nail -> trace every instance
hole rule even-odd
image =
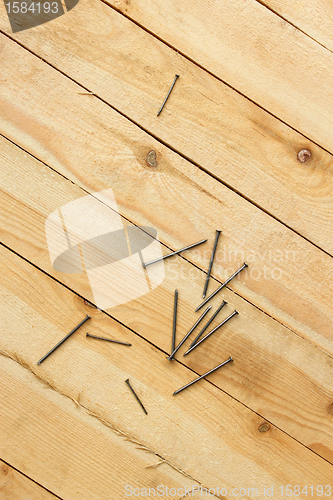
[[[196,308],[195,312],[196,312],[202,307],[210,300],[223,288],[238,274],[245,268],[249,266],[245,263],[244,263],[242,267],[239,269],[231,276],[221,285],[207,298]]]
[[[230,358],[214,368],[186,385],[174,392],[173,395],[175,395],[194,384],[205,377],[209,375],[223,366],[232,361],[233,361],[232,357],[230,355]]]
[[[167,358],[170,362],[172,360],[175,354],[184,343],[200,322],[205,316],[211,308],[213,306],[209,306],[195,323],[191,328],[189,331],[178,345],[172,352],[171,355]]]
[[[132,392],[135,397],[142,408],[146,415],[148,414],[144,406],[134,390],[129,381],[129,379],[125,380],[126,383]]]
[[[147,263],[143,263],[143,267],[145,268],[149,265],[154,263],[160,261],[177,254],[181,253],[181,252],[189,249],[199,245],[206,242],[208,240],[206,239],[204,240],[202,240],[194,244],[188,246],[176,251],[161,257]]]
[[[124,345],[128,346],[132,346],[132,344],[120,341],[107,338],[96,336],[92,335],[88,333],[86,333],[86,337],[89,337],[101,340],[104,340],[110,342]]]
[[[37,362],[37,365],[39,365],[51,354],[63,343],[77,330],[88,320],[90,319],[90,316],[88,314],[72,331],[68,334],[55,346]]]
[[[216,235],[213,249],[211,257],[208,271],[205,282],[203,294],[203,298],[205,298],[211,273],[212,268],[215,255],[217,246],[221,231],[220,230],[216,230]]]
[[[203,328],[192,343],[191,344],[189,348],[189,350],[194,346],[201,336],[212,322],[221,310],[227,303],[224,299],[222,303],[217,310]],[[183,355],[185,356],[189,351]]]
[[[173,324],[172,342],[172,346],[171,351],[172,353],[175,349],[176,333],[177,309],[178,299],[178,291],[176,288],[174,296],[174,305]]]
[[[218,329],[224,325],[227,322],[234,316],[239,314],[237,310],[236,310],[231,314],[224,320],[211,331],[204,337],[198,342],[194,345],[188,349],[188,350],[184,355],[184,356],[188,354],[204,341]]]
[[[179,75],[175,75],[174,81],[173,82],[165,98],[159,111],[158,112],[157,116],[159,116],[163,109],[165,105],[165,104],[169,97],[171,92],[172,91],[177,79],[179,78]]]

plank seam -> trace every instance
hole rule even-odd
[[[299,27],[293,23],[276,11],[273,8],[266,4],[264,0],[254,0],[258,3],[277,16],[300,32],[305,35],[313,41],[321,46],[325,49],[332,53],[333,53],[333,51],[322,43],[310,35]]]
[[[226,286],[227,289],[263,313],[271,319],[312,345],[333,359],[332,355],[321,347],[287,325],[267,312],[256,304],[240,294],[233,290],[230,286]],[[51,170],[76,186],[84,192],[91,196],[94,196],[82,187],[77,185],[70,179],[30,153],[7,137],[0,133],[0,137],[2,137],[44,165]],[[64,286],[84,300],[87,300],[75,291],[43,270],[14,250],[6,245],[2,241],[0,244],[20,257],[28,263],[32,265],[37,269],[58,282],[60,284]],[[125,220],[134,226],[139,228],[170,251],[174,251],[174,249],[148,233],[143,229],[126,217],[108,206],[112,210],[119,215]],[[179,255],[182,259],[202,272],[206,273],[200,266],[190,261],[185,255]],[[130,329],[134,333],[153,345],[158,348],[157,346],[149,341],[133,330],[132,330],[117,319],[110,316],[116,321],[123,326]],[[304,239],[331,257],[331,255],[305,238]],[[212,274],[211,277],[218,283],[222,284],[221,280]],[[103,200],[97,200],[101,203],[104,204]],[[285,226],[289,229],[293,230],[287,226]],[[299,236],[303,238],[303,236],[299,234]],[[94,306],[94,304],[88,301],[90,303]],[[281,224],[285,225],[282,221]],[[281,222],[277,219],[278,222]]]
[[[6,33],[0,30],[0,33],[7,37],[11,40],[55,70],[88,92],[99,100],[136,126],[145,133],[154,139],[158,142],[172,151],[176,154],[226,187],[281,224],[332,258],[333,255],[287,224],[256,202],[242,193],[225,181],[221,179],[204,167],[200,165],[189,157],[176,149],[170,144],[157,136],[142,126],[137,122],[96,94],[92,92],[81,84],[26,47]],[[333,155],[330,151],[295,129],[250,99],[203,68],[201,68],[238,93],[282,123],[312,143],[320,148],[331,156]],[[46,165],[51,168],[41,160],[22,148],[20,148],[29,154]],[[76,185],[77,184],[64,176],[64,177]],[[9,140],[6,136],[0,134],[4,137]],[[12,140],[11,143],[16,144]],[[52,169],[56,172],[58,170]]]
[[[64,500],[59,496],[57,495],[53,492],[47,488],[43,486],[32,478],[18,469],[8,462],[2,458],[0,456],[0,460],[8,466],[35,484],[44,490],[48,492],[56,498],[60,499],[58,500]]]

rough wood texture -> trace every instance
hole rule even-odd
[[[222,281],[246,259],[253,270],[246,280],[235,280],[230,287],[276,319],[329,352],[333,354],[332,333],[333,262],[331,258],[227,188],[153,139],[120,115],[92,96],[80,95],[81,88],[30,54],[20,55],[22,49],[8,39],[2,38],[3,49],[2,77],[11,83],[2,85],[3,98],[0,130],[69,179],[90,192],[112,187],[122,214],[138,225],[149,225],[159,228],[159,238],[171,248],[176,249],[206,237],[211,240],[206,252],[191,252],[186,256],[206,271],[216,228],[223,230],[216,264],[212,274]],[[18,213],[24,219],[25,206],[31,206],[43,215],[44,221],[51,212],[72,198],[58,193],[55,174],[42,175],[31,159],[17,156],[14,149],[4,147],[2,155],[3,169],[3,184],[6,188],[7,228],[15,202],[14,219]],[[15,219],[4,241],[25,256],[25,250],[20,251],[21,239],[31,242],[31,233],[26,231],[24,224],[16,237],[17,225]],[[156,169],[147,165],[146,158],[151,149],[157,152],[158,165]],[[50,265],[45,249],[45,237],[40,233],[38,243],[44,250],[37,255]],[[54,190],[53,202],[46,202],[43,193]],[[31,185],[21,182],[23,170],[30,179]],[[14,80],[10,78],[13,60],[17,61]],[[34,187],[38,184],[41,195],[34,201]],[[35,259],[34,247],[36,243],[32,241],[32,251],[25,257]],[[325,218],[326,228],[332,233],[329,218]]]
[[[186,358],[178,356],[182,362],[198,373],[203,373],[231,355],[235,355],[238,362],[231,378],[216,385],[313,450],[333,462],[333,437],[330,411],[333,389],[332,358],[275,321],[231,291],[227,290],[222,294],[229,304],[211,326],[216,325],[236,308],[241,314],[208,341],[204,349],[199,348]],[[17,215],[11,219],[9,212],[5,212],[2,224],[4,229],[3,240],[17,252],[40,268],[84,297],[94,301],[86,275],[66,274],[55,271],[50,264],[44,233],[45,218],[53,209],[84,194],[82,190],[53,172],[6,141],[2,140],[1,171],[9,173],[3,183],[8,194],[3,200],[3,204],[11,207],[11,212]],[[141,298],[113,308],[108,311],[114,317],[164,351],[170,353],[173,294],[175,287],[179,289],[180,295],[177,343],[185,334],[198,317],[194,312],[194,306],[200,302],[204,280],[204,275],[181,257],[176,257],[165,262],[166,277],[162,285]],[[29,176],[31,185],[38,184],[43,193],[43,203],[31,196],[33,192],[25,183],[13,194],[15,179]],[[20,282],[11,278],[9,282],[14,290],[21,288]],[[48,349],[35,346],[38,360]],[[219,294],[212,302],[215,310],[222,298]],[[246,285],[248,278],[243,277],[238,281]],[[37,289],[39,279],[37,274],[35,281]],[[15,348],[19,353],[20,345],[19,341]],[[9,162],[10,158],[15,159],[15,164]],[[25,226],[23,231],[16,228]],[[13,338],[10,343],[14,349]]]
[[[269,8],[312,38],[323,45],[332,52],[333,50],[333,36],[332,32],[333,16],[333,6],[331,0],[299,0],[295,2],[291,2],[288,0],[257,0],[262,4]]]
[[[60,497],[55,496],[17,471],[0,460],[0,490],[1,500],[41,500],[55,500]]]
[[[227,0],[208,3],[204,9],[200,0],[195,0],[189,3],[185,0],[162,0],[158,2],[151,0],[110,0],[108,2],[154,34],[203,67],[294,128],[332,152],[333,146],[331,130],[333,123],[333,106],[329,91],[331,83],[330,69],[333,63],[333,54],[266,8],[255,0],[236,0],[231,3]]]
[[[330,221],[333,213],[332,156],[169,48],[110,8],[96,2],[81,0],[80,8],[54,22],[14,35],[18,41],[116,108],[162,141],[236,190],[332,255],[333,241]],[[55,72],[48,81],[44,79],[41,61],[32,62],[34,57],[24,53],[21,47],[13,48],[8,40],[1,37],[2,51],[2,91],[4,96],[2,133],[20,144],[33,154],[63,172],[90,160],[90,170],[112,159],[106,148],[126,134],[127,127],[111,131],[103,123],[106,111],[95,120],[103,129],[102,136],[86,135],[82,147],[80,133],[85,123],[72,122],[70,126],[75,138],[70,144],[67,126],[69,107],[59,116],[49,116],[41,119],[57,93]],[[326,127],[331,139],[331,126],[325,117],[332,105],[326,69],[323,79],[319,73],[320,87],[316,93],[308,81],[314,70],[307,68],[312,64],[310,55],[316,60],[312,68],[321,62],[317,49],[328,54],[325,69],[331,65],[333,55],[301,34],[316,49],[308,48],[309,60],[303,62],[302,49],[288,35],[297,31],[286,24],[287,34],[282,37],[283,44],[278,44],[284,58],[296,51],[297,63],[306,77],[299,76],[298,83],[306,94],[306,105],[298,100],[296,88],[283,95],[269,81],[257,82],[260,95],[268,96],[267,87],[274,90],[278,104],[289,106],[288,95],[293,102],[295,119],[300,119],[307,110],[318,127]],[[75,102],[79,107],[99,107],[95,98],[82,89],[69,86],[68,91],[76,94]],[[174,30],[183,35],[189,44],[191,40],[177,24],[183,15],[159,20],[172,36]],[[157,117],[157,112],[176,73],[181,76],[161,116]],[[160,15],[155,10],[159,5],[167,14],[173,2],[145,2],[145,14]],[[225,47],[210,52],[217,55],[220,63],[235,65]],[[311,151],[312,157],[303,164],[297,158],[298,152],[305,148]],[[267,61],[265,56],[254,70],[249,70],[249,77],[259,76]],[[118,149],[117,158],[125,163],[133,153],[129,150]],[[63,134],[61,143],[55,141],[55,132],[50,121],[56,121]],[[269,53],[270,71],[282,60]],[[284,83],[293,87],[290,69],[283,74]],[[234,3],[228,2],[228,14],[236,29],[233,15]],[[241,38],[251,55],[256,54],[252,43]],[[260,37],[264,18],[252,27]],[[247,11],[254,2],[241,0],[243,12]],[[60,106],[73,97],[63,94],[58,101]],[[312,138],[319,143],[319,137],[311,123]],[[3,17],[0,25],[4,30],[8,23]],[[258,40],[257,50],[268,45]],[[13,61],[21,61],[15,65],[15,82],[11,77],[14,72]],[[143,149],[140,160],[146,157],[149,150]],[[311,98],[326,111],[316,109]],[[27,118],[34,127],[24,128]],[[236,81],[245,83],[245,74]],[[40,93],[44,94],[43,103],[39,101]],[[136,2],[131,3],[134,16]],[[195,12],[195,1],[190,10]],[[266,36],[267,30],[262,30],[262,36]],[[323,100],[322,93],[329,94]],[[195,40],[199,39],[195,29]],[[259,6],[264,13],[268,10]],[[287,45],[293,45],[293,52]]]
[[[193,373],[178,362],[169,363],[164,354],[99,311],[93,311],[89,331],[94,334],[113,335],[132,342],[132,348],[94,343],[85,336],[82,328],[42,365],[36,367],[36,358],[67,330],[69,323],[84,316],[87,306],[71,292],[8,250],[2,249],[1,299],[9,312],[0,346],[8,355],[0,355],[2,394],[1,406],[6,417],[0,421],[5,444],[1,451],[3,458],[63,498],[80,498],[84,481],[86,498],[101,499],[113,497],[122,498],[125,484],[151,485],[164,484],[183,485],[194,481],[208,487],[215,487],[222,482],[227,489],[241,485],[258,487],[258,498],[264,498],[263,485],[298,484],[301,479],[306,484],[329,484],[333,466],[272,425],[263,433],[263,419],[207,381],[203,381],[177,397],[171,396],[174,388],[193,378]],[[234,364],[210,376],[211,382],[225,384],[234,377],[243,364],[237,356]],[[129,376],[147,407],[148,415],[143,413],[124,382]],[[165,462],[155,470],[144,467],[161,461]],[[200,442],[200,453],[195,452]],[[45,459],[39,459],[42,451]],[[283,498],[278,492],[275,498]],[[108,423],[108,429],[101,420]]]

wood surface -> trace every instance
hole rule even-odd
[[[0,492],[2,500],[43,500],[55,500],[59,498],[49,492],[4,462],[0,460]]]
[[[331,326],[333,318],[331,304],[333,299],[332,258],[327,255],[194,166],[163,146],[94,97],[80,94],[81,88],[26,51],[20,59],[21,48],[7,38],[2,38],[4,44],[2,72],[4,98],[2,102],[3,115],[0,119],[0,131],[24,148],[88,192],[95,192],[112,186],[121,214],[136,224],[158,227],[160,240],[174,250],[206,237],[210,239],[204,250],[193,251],[184,256],[202,269],[207,270],[216,228],[223,231],[213,275],[222,282],[247,259],[250,269],[246,280],[236,280],[230,285],[232,289],[274,318],[332,355],[333,351]],[[2,155],[3,185],[7,196],[4,203],[8,208],[4,223],[7,227],[12,213],[24,219],[27,204],[43,212],[42,227],[47,216],[55,209],[72,199],[70,194],[58,196],[54,173],[40,175],[39,166],[35,174],[32,160],[25,156],[15,165],[15,147],[7,150],[4,145]],[[20,236],[11,235],[19,226],[14,220],[4,242],[24,256],[26,250],[19,250],[23,242],[31,241],[32,234],[20,223]],[[34,238],[27,258],[36,260],[43,257],[51,274],[53,272],[46,249],[44,235],[41,231],[37,241],[43,252],[36,254]],[[151,149],[157,152],[158,169],[147,166],[146,157]],[[45,190],[54,192],[54,201],[45,205]],[[10,78],[13,60],[17,61],[15,81]],[[58,278],[72,283],[73,277],[62,275]],[[31,187],[21,180],[28,175],[31,180]],[[39,194],[36,199],[33,186],[39,185]],[[20,198],[14,210],[13,197]],[[327,228],[331,227],[329,217],[325,217]],[[202,298],[198,294],[193,308]],[[23,123],[31,123],[26,130]],[[52,81],[52,93],[48,90]],[[21,171],[27,168],[23,178]]]
[[[185,0],[109,0],[108,2],[127,16],[165,42],[271,113],[332,153],[333,145],[331,133],[333,114],[330,86],[333,54],[306,35],[276,15],[256,0],[236,0],[231,3],[227,0],[211,1],[203,6],[201,0],[194,0],[190,3]],[[321,6],[323,14],[326,6]]]
[[[85,87],[76,91],[79,106],[98,106],[97,97],[87,94],[88,89],[162,142],[178,152],[308,239],[332,255],[333,241],[330,220],[333,212],[332,183],[332,156],[314,143],[319,141],[318,134],[310,141],[244,97],[141,29],[112,9],[95,1],[81,0],[79,8],[51,23],[15,35],[16,40]],[[33,60],[19,46],[15,49],[2,37],[2,83],[5,100],[3,107],[3,134],[18,142],[34,155],[63,172],[75,161],[75,166],[88,160],[86,152],[71,142],[71,148],[54,149],[53,129],[49,122],[53,118],[64,129],[70,108],[66,108],[64,124],[59,117],[48,116],[46,123],[40,123],[42,107],[37,89],[44,84],[51,99],[57,90],[53,82],[44,81],[33,74],[28,87],[25,60]],[[297,91],[290,89],[287,95],[277,93],[279,103],[290,108],[287,96],[293,100],[295,118],[300,119],[307,109],[311,109],[311,120],[315,120],[317,127],[326,127],[331,139],[331,127],[321,110],[316,110],[308,100],[312,98],[329,113],[331,105],[330,82],[320,75],[320,93],[308,81],[312,74],[311,61],[305,64],[305,79],[300,74],[298,81],[307,97],[306,106],[297,99]],[[95,135],[85,137],[85,143],[91,147],[91,155],[107,135],[110,145],[126,132],[112,132],[104,127],[103,136],[97,140]],[[299,45],[289,36],[290,26],[282,39],[293,47],[281,47],[290,58],[294,51],[299,65],[303,68]],[[319,65],[321,51],[330,59],[333,55],[301,33],[303,38],[314,46],[306,49]],[[157,112],[176,73],[181,75],[162,114],[157,118]],[[165,14],[172,8],[173,2],[148,2],[144,1],[147,10],[157,17],[159,13],[154,10],[159,4]],[[159,22],[172,34],[174,30],[183,35],[187,44],[191,39],[177,25],[179,16],[169,24],[161,18]],[[210,55],[224,53],[219,59],[236,67],[235,59],[229,57],[225,47],[212,50]],[[36,126],[23,134],[21,116],[24,111]],[[305,147],[311,151],[312,157],[304,163],[299,162],[296,154]],[[276,88],[265,78],[265,86],[258,82],[260,96],[268,95],[267,88]],[[112,157],[105,150],[102,158],[93,155],[92,167]],[[17,88],[12,80],[13,60],[21,62],[15,70],[16,80],[20,74],[24,84],[17,80]],[[268,62],[265,58],[258,62],[259,69],[250,71],[250,76],[258,75]],[[132,152],[119,149],[118,160],[127,161]],[[0,29],[8,31],[8,22],[3,14],[0,21]],[[47,142],[36,141],[35,134],[48,134]],[[286,85],[294,84],[289,71],[284,71]],[[269,59],[274,68],[280,58],[271,54]],[[233,23],[232,11],[239,2],[227,3]],[[75,123],[73,133],[77,135],[84,124]],[[256,2],[241,0],[243,10]],[[255,54],[253,44],[246,40],[247,50]],[[255,25],[259,32],[265,17]],[[131,7],[134,16],[136,2],[132,2]],[[325,69],[332,63],[325,58]],[[59,105],[68,98],[64,94]],[[196,3],[190,2],[194,13]],[[103,120],[101,116],[99,122],[103,128]],[[329,94],[324,100],[322,93]],[[236,81],[245,81],[243,76]],[[259,6],[264,13],[268,10]]]
[[[280,485],[332,485],[333,444],[332,233],[332,104],[330,89],[332,63],[330,21],[332,6],[303,0],[290,4],[268,0],[244,0],[209,2],[118,0],[83,0],[67,14],[47,24],[12,35],[3,3],[0,7],[0,312],[0,498],[6,500],[105,500],[125,498],[126,483],[139,488],[174,487],[173,500],[203,495],[175,492],[180,488],[228,488],[228,495],[216,493],[215,498],[232,498],[231,488],[258,488],[257,499],[267,498],[263,486],[273,485],[275,498],[282,498]],[[66,203],[108,188],[113,189],[123,224],[157,228],[163,254],[207,237],[208,243],[166,261],[164,283],[139,298],[105,311],[96,309],[87,275],[58,273],[51,265],[45,234],[46,217]],[[200,301],[216,229],[223,230],[209,288],[209,293],[247,260],[249,267],[212,301],[214,311],[224,298],[228,303],[212,327],[237,308],[240,314],[187,357],[182,357],[192,338],[169,363],[174,289],[179,289],[178,343],[199,315],[193,311]],[[232,355],[235,361],[175,397],[172,392]],[[36,362],[88,313],[92,318],[41,365]],[[132,343],[131,348],[86,338],[86,332]],[[176,73],[181,75],[161,115],[155,116]],[[146,416],[124,382],[128,377],[148,410]],[[302,164],[297,153],[306,148],[312,157]],[[124,280],[118,280],[117,291],[123,294]],[[155,154],[156,164],[148,164]]]
[[[0,403],[7,417],[0,422],[6,444],[1,451],[3,458],[61,497],[80,499],[83,477],[87,498],[109,498],[110,490],[121,499],[125,484],[154,485],[158,484],[183,483],[186,478],[210,488],[222,483],[228,489],[242,484],[250,486],[272,484],[276,488],[281,484],[297,484],[301,479],[306,484],[329,484],[333,466],[271,424],[266,432],[259,431],[265,420],[216,387],[219,382],[224,385],[236,377],[243,363],[237,353],[233,364],[210,376],[209,381],[204,381],[176,397],[172,395],[174,389],[192,379],[195,374],[177,361],[170,363],[163,352],[110,318],[101,311],[93,310],[69,290],[6,249],[1,249],[1,300],[8,312],[1,341],[1,395],[7,394]],[[89,332],[131,341],[132,347],[106,345],[86,338],[84,328],[78,331],[39,367],[35,361],[65,333],[71,323],[77,322],[89,312],[92,318],[89,324]],[[145,415],[124,383],[129,377],[149,412]],[[161,461],[167,462],[153,470],[144,467]],[[43,453],[42,468],[38,458]],[[265,498],[262,490],[257,498]],[[278,492],[275,498],[283,498]]]
[[[266,6],[280,16],[331,51],[333,51],[333,36],[332,32],[333,16],[333,6],[331,0],[299,0],[292,2],[285,0],[257,0],[262,4]]]
[[[205,348],[199,348],[187,357],[179,356],[180,361],[201,375],[231,355],[236,356],[239,365],[233,370],[234,378],[217,385],[231,396],[256,412],[329,461],[333,463],[333,444],[332,421],[330,413],[333,386],[332,357],[322,352],[314,345],[286,328],[230,290],[226,290],[222,295],[229,304],[212,324],[212,328],[235,309],[241,314],[206,342]],[[53,208],[84,195],[82,190],[24,153],[8,141],[1,140],[4,161],[0,163],[2,172],[7,171],[7,186],[4,178],[2,184],[11,195],[4,197],[2,205],[11,207],[11,212],[17,214],[25,213],[25,220],[9,219],[9,213],[5,213],[1,223],[5,231],[3,241],[15,251],[86,299],[94,302],[87,276],[82,274],[63,274],[52,269],[44,235],[44,220]],[[162,284],[147,295],[122,305],[109,309],[108,313],[160,349],[170,354],[173,293],[177,287],[180,293],[177,344],[198,317],[194,312],[194,306],[200,302],[205,276],[190,263],[178,255],[172,259],[165,261],[166,278]],[[9,184],[8,180],[28,177],[32,185],[38,180],[43,193],[42,203],[31,196],[33,192],[25,183],[21,185],[21,192],[14,192],[14,184]],[[220,294],[212,301],[215,310],[222,298]],[[24,235],[15,229],[24,225]],[[10,280],[15,289],[21,287]],[[43,354],[43,348],[38,354],[38,360]],[[9,158],[15,159],[15,164],[9,162]],[[246,285],[247,278],[240,278]],[[47,199],[47,206],[42,206]]]

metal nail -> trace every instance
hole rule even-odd
[[[129,381],[129,379],[125,380],[126,383],[132,392],[135,397],[142,408],[146,415],[148,414],[144,406],[134,390]]]
[[[237,310],[236,310],[231,314],[224,320],[211,331],[204,337],[194,345],[188,349],[184,355],[184,356],[188,354],[203,342],[217,330],[221,327],[227,322],[234,316],[239,314]]]
[[[165,105],[165,104],[169,97],[171,92],[172,91],[174,86],[176,82],[179,77],[179,75],[175,75],[174,81],[173,82],[162,104],[162,105],[157,114],[157,116],[159,116],[163,109]]]
[[[184,343],[200,322],[205,316],[211,308],[213,306],[209,306],[203,313],[200,317],[191,328],[189,331],[178,345],[172,352],[168,359],[170,361],[172,360],[175,354]]]
[[[176,335],[176,331],[177,313],[178,295],[178,291],[176,288],[174,296],[174,304],[173,323],[172,342],[172,346],[171,351],[172,353],[175,349]]]
[[[107,338],[97,336],[86,333],[86,337],[94,338],[95,339],[104,340],[110,342],[119,344],[128,346],[132,346],[132,344],[120,341]]]
[[[215,318],[221,310],[227,303],[224,299],[219,307],[206,324],[194,340],[191,344],[189,348],[190,350],[192,346],[193,347],[205,331]],[[184,355],[185,356],[187,353],[184,354]]]
[[[207,290],[212,268],[215,255],[219,238],[222,231],[218,230],[216,230],[216,235],[213,249],[211,257],[208,271],[205,282],[203,294],[203,298],[207,297],[206,296]]]
[[[245,263],[244,263],[242,267],[239,269],[223,283],[208,297],[197,307],[195,311],[197,312],[200,309],[210,300],[223,288],[238,274],[245,268],[249,266]]]
[[[202,240],[194,244],[188,246],[176,251],[161,257],[147,263],[143,263],[143,267],[145,268],[149,265],[165,259],[172,256],[180,253],[184,251],[199,245],[206,242],[208,240],[206,239],[204,240]]]
[[[72,331],[68,334],[55,346],[46,354],[38,361],[37,365],[39,365],[51,354],[63,343],[77,330],[88,320],[90,319],[90,316],[88,314]]]
[[[205,377],[209,375],[223,366],[232,361],[233,361],[232,357],[230,355],[230,358],[214,368],[186,385],[174,392],[173,395],[175,395],[194,384]]]

